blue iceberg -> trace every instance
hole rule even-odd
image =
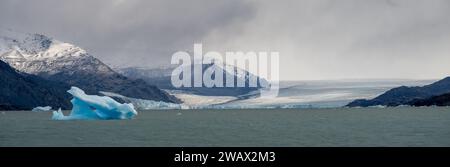
[[[66,117],[61,110],[53,111],[52,119],[55,120],[99,120],[122,119],[131,119],[138,114],[137,112],[132,104],[121,104],[109,97],[105,96],[90,95],[86,95],[84,91],[76,87],[70,87],[72,88],[66,92],[70,93],[73,97],[71,101],[73,107],[71,113]]]

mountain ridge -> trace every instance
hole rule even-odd
[[[91,55],[81,48],[72,44],[62,42],[40,34],[25,34],[2,30],[0,33],[0,59],[19,71],[30,74],[39,76],[49,80],[65,83],[72,86],[76,86],[86,91],[86,93],[99,95],[101,91],[105,91],[117,93],[129,97],[150,100],[169,102],[176,103],[180,103],[180,100],[155,86],[148,83],[142,80],[136,80],[128,78],[116,72],[108,66],[98,59]]]
[[[414,101],[425,99],[435,96],[444,95],[442,94],[450,93],[450,76],[445,78],[431,84],[420,87],[411,87],[403,86],[391,89],[384,93],[374,98],[369,100],[365,99],[359,99],[355,100],[347,105],[347,107],[364,107],[380,105],[386,106],[390,106],[409,105]]]
[[[201,64],[203,72],[208,68],[214,68],[211,66],[217,66],[223,70],[223,81],[225,86],[226,80],[226,75],[234,75],[234,84],[236,85],[239,79],[246,85],[243,87],[215,87],[209,88],[205,86],[201,87],[186,87],[176,88],[171,85],[171,79],[172,71],[177,67],[153,68],[148,69],[140,67],[132,67],[116,69],[119,73],[125,76],[136,79],[142,79],[150,83],[158,86],[164,89],[173,90],[181,90],[189,92],[197,95],[216,96],[241,96],[249,93],[253,91],[256,91],[262,88],[261,83],[259,77],[247,71],[234,66],[226,65],[218,65],[214,63],[208,64]],[[253,77],[257,78],[257,87],[250,87],[249,84],[250,80],[248,78]],[[263,83],[268,84],[266,80],[261,78]],[[191,71],[195,71],[193,69],[194,64],[191,64]],[[191,72],[191,78],[194,78]],[[238,74],[244,74],[241,76]],[[213,77],[215,76],[213,73]]]

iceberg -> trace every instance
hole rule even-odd
[[[100,91],[100,93],[106,96],[114,98],[118,98],[118,99],[132,104],[139,110],[161,110],[180,109],[187,109],[190,107],[181,104],[169,103],[167,102],[150,100],[140,99],[127,97],[116,93]]]
[[[52,107],[48,106],[43,107],[39,106],[32,109],[33,112],[47,112],[52,110]]]
[[[84,91],[76,87],[70,87],[72,88],[66,92],[70,93],[73,97],[71,101],[73,107],[70,114],[66,117],[60,109],[57,111],[53,111],[52,119],[55,120],[99,120],[122,119],[131,119],[135,117],[138,113],[134,108],[133,104],[126,103],[122,104],[107,96],[87,95]]]

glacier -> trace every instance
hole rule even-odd
[[[70,114],[66,117],[60,109],[57,111],[53,111],[52,119],[55,120],[100,120],[123,119],[131,119],[135,117],[138,113],[134,108],[133,104],[126,103],[122,104],[107,96],[87,95],[84,91],[76,87],[70,87],[72,88],[66,92],[70,93],[73,97],[71,101],[73,107]]]
[[[185,105],[181,104],[172,103],[160,101],[149,100],[134,98],[124,96],[116,93],[110,92],[100,91],[99,93],[109,97],[117,98],[128,103],[130,103],[134,105],[136,109],[141,110],[162,110],[181,109],[189,109],[189,107]]]

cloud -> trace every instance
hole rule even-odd
[[[216,30],[205,38],[205,45],[210,44],[211,50],[225,50],[236,49],[246,51],[256,50],[261,51],[280,51],[281,77],[285,79],[330,79],[353,78],[439,78],[450,75],[450,27],[450,1],[428,0],[391,0],[387,1],[377,0],[345,0],[339,1],[325,0],[286,1],[257,1],[257,12],[253,20],[234,26],[230,26]],[[238,33],[234,30],[239,29]]]
[[[252,5],[236,0],[211,1],[207,0],[178,1],[174,0],[158,0],[154,1],[142,0],[117,0],[113,1],[107,0],[41,0],[37,1],[19,0],[0,1],[0,20],[3,26],[25,32],[42,33],[52,36],[58,39],[76,44],[85,48],[91,53],[109,63],[124,66],[128,65],[149,66],[159,63],[169,63],[171,55],[176,51],[190,49],[195,41],[199,41],[211,30],[225,25],[236,20],[243,20],[250,19],[253,9]]]
[[[304,0],[282,0],[278,1],[260,0],[220,0],[216,1],[202,0],[177,1],[173,0],[114,0],[68,0],[64,1],[52,0],[29,1],[25,0],[2,0],[0,4],[0,25],[26,32],[37,32],[47,34],[61,40],[80,45],[107,63],[119,66],[154,66],[168,64],[172,53],[181,50],[191,50],[195,42],[203,42],[204,50],[225,51],[279,51],[280,55],[282,79],[289,80],[313,79],[366,78],[439,78],[450,75],[450,10],[450,2],[445,0]]]

